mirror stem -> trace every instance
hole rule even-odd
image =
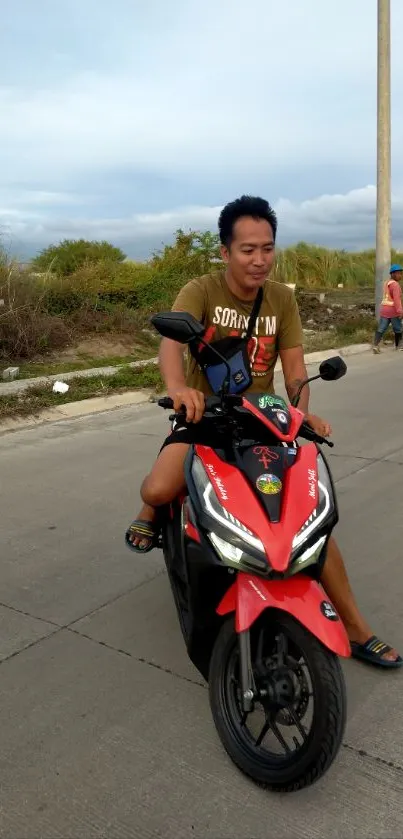
[[[299,403],[302,391],[304,387],[313,381],[314,381],[321,378],[320,374],[315,376],[308,378],[300,384],[300,385],[296,394],[291,401],[291,406],[297,408]]]
[[[228,392],[230,388],[231,378],[231,369],[228,362],[220,352],[201,338],[198,338],[199,342],[210,349],[210,351],[216,355],[226,367],[226,376],[224,380],[223,384],[220,390],[220,395],[222,399]]]

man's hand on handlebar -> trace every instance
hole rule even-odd
[[[179,412],[185,408],[186,410],[186,421],[190,423],[195,423],[200,422],[205,410],[205,397],[203,393],[194,389],[186,387],[179,389],[172,389],[168,390],[168,393],[173,402],[173,405],[175,412]]]
[[[321,437],[325,438],[329,437],[332,433],[332,428],[328,422],[315,415],[311,414],[306,414],[305,420],[317,435]]]

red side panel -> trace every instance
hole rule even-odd
[[[185,528],[184,528],[186,536],[190,539],[198,543],[200,543],[200,536],[197,530],[193,524],[189,521],[185,524]]]
[[[210,447],[196,445],[196,453],[201,459],[219,500],[225,509],[255,534],[263,543],[267,557],[273,569],[282,572],[288,567],[293,538],[313,512],[317,505],[317,450],[313,443],[299,449],[295,464],[285,472],[282,508],[282,520],[278,523],[271,523],[244,475],[235,467],[221,460]]]
[[[189,510],[188,505],[186,502],[183,507],[184,525],[184,531],[186,536],[193,541],[199,543],[201,542],[200,535],[197,529],[192,522],[189,517]]]
[[[224,615],[236,610],[236,631],[241,632],[250,628],[264,610],[268,608],[275,608],[285,611],[294,617],[329,649],[340,656],[349,657],[351,652],[348,636],[341,620],[328,619],[321,609],[321,603],[329,601],[318,583],[300,575],[286,580],[270,581],[251,575],[239,573],[236,581],[223,598],[217,609],[218,615]]]

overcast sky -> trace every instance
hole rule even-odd
[[[12,250],[24,256],[64,237],[106,238],[122,246],[131,257],[146,257],[180,226],[215,230],[220,206],[244,192],[264,195],[279,212],[279,241],[283,244],[302,240],[350,248],[373,245],[375,228],[376,128],[376,0],[172,0],[4,0],[0,38],[0,231]],[[392,30],[393,224],[395,245],[403,245],[403,0],[392,0]]]

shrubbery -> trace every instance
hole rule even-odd
[[[57,245],[51,245],[34,258],[32,265],[34,271],[51,271],[56,274],[66,276],[73,274],[76,270],[87,264],[92,264],[104,262],[119,263],[124,261],[125,255],[120,249],[104,241],[70,240],[66,239]]]
[[[0,297],[4,302],[0,309],[0,357],[7,359],[27,358],[68,345],[75,337],[93,332],[118,331],[132,332],[139,326],[145,325],[150,312],[169,308],[180,288],[190,279],[220,266],[218,237],[212,234],[178,230],[173,245],[167,246],[145,263],[136,263],[126,260],[122,251],[106,242],[65,241],[44,251],[35,258],[29,271],[23,271],[0,252]],[[374,286],[375,251],[352,253],[330,250],[302,243],[279,252],[273,277],[281,282],[294,282],[300,287],[313,290],[337,288],[340,283],[351,289]],[[394,252],[393,261],[402,261],[403,256]]]

